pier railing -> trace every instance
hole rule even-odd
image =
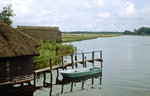
[[[92,51],[92,52],[76,53],[72,54],[68,54],[54,57],[50,58],[43,59],[41,60],[37,60],[33,62],[36,63],[45,61],[49,62],[49,66],[48,67],[44,66],[46,67],[40,69],[34,70],[34,73],[37,73],[45,71],[51,71],[51,70],[60,68],[65,69],[68,67],[66,66],[72,66],[72,69],[76,68],[74,67],[78,68],[78,64],[82,64],[84,68],[85,67],[87,66],[86,63],[87,62],[93,63],[92,64],[94,67],[94,61],[100,61],[101,63],[101,69],[102,67],[102,61],[103,63],[102,55],[102,51]],[[99,56],[97,55],[98,57],[95,56],[96,52],[97,54],[98,52]],[[89,55],[90,53],[91,54],[91,58]],[[88,55],[87,57],[86,54],[88,54]],[[89,57],[90,57],[90,58],[86,58]]]
[[[72,54],[68,54],[60,56],[52,57],[53,58],[48,58],[40,60],[34,61],[34,63],[42,62],[45,61],[49,62],[49,66],[48,67],[44,66],[46,67],[40,69],[34,70],[34,84],[36,87],[36,74],[39,73],[43,72],[44,76],[43,85],[44,87],[46,83],[45,84],[46,80],[46,72],[50,72],[50,77],[51,77],[49,85],[50,84],[51,86],[53,78],[52,71],[52,70],[56,69],[57,71],[57,79],[59,75],[59,73],[58,69],[60,68],[64,70],[66,69],[66,71],[68,66],[72,66],[72,70],[73,69],[76,67],[77,69],[79,64],[83,65],[83,67],[87,67],[87,62],[89,62],[93,65],[91,66],[94,66],[94,62],[97,61],[101,62],[100,63],[100,67],[102,68],[103,67],[102,64],[103,61],[102,56],[102,51],[92,51],[92,52],[76,53]]]

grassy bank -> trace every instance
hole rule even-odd
[[[100,37],[108,37],[121,36],[118,34],[74,34],[66,33],[64,34],[63,32],[62,37],[62,41],[65,42],[79,41],[83,40],[94,39]]]
[[[64,44],[53,42],[45,42],[41,41],[39,42],[41,46],[39,47],[38,48],[40,55],[41,56],[38,56],[34,57],[34,61],[37,60],[39,60],[53,57],[65,54],[72,53],[76,50],[75,49],[73,45],[69,44]],[[43,68],[44,67],[49,66],[49,60],[45,60],[34,64],[34,68],[37,69]],[[53,60],[53,65],[56,61],[60,61],[60,58],[55,58],[57,59]]]

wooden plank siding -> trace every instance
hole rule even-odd
[[[9,59],[4,61],[0,60],[0,85],[7,84],[15,84],[21,82],[26,82],[34,79],[33,70],[33,61],[32,56],[24,56],[20,57],[10,58]]]

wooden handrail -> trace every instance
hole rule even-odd
[[[39,62],[51,59],[53,59],[63,56],[68,56],[80,54],[84,54],[82,53],[87,54],[94,52],[93,51],[91,52],[85,52],[77,53],[73,53],[62,55],[57,56],[49,58],[47,58],[39,60],[33,61],[33,63]],[[100,52],[102,51],[94,51],[95,52],[93,53]]]

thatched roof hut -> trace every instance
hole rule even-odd
[[[33,61],[32,57],[36,55],[39,55],[37,48],[39,45],[37,41],[31,37],[20,31],[15,29],[4,23],[0,19],[0,85],[12,83],[15,83],[28,80],[33,78]]]
[[[60,32],[59,27],[55,27],[43,26],[17,26],[17,30],[18,29],[27,34],[38,40],[49,41],[54,41],[61,42],[62,41],[61,30]]]
[[[0,21],[0,58],[5,57],[13,57],[17,56],[30,55],[34,55],[32,54],[36,55],[39,54],[37,50],[37,48],[39,45],[37,41],[31,37],[22,32],[11,27],[5,24]]]

